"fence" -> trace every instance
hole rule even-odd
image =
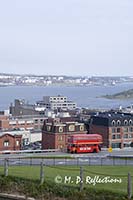
[[[0,158],[0,166],[4,166],[4,162],[5,158],[8,158],[8,165],[11,166],[33,166],[40,165],[40,162],[43,162],[45,165],[50,166],[59,166],[57,165],[66,166],[104,166],[118,166],[116,165],[123,166],[133,166],[133,158],[127,157],[118,158],[116,157],[94,157],[96,156],[90,157],[75,157],[77,158],[69,157],[43,157],[38,156],[34,157],[22,157],[18,156],[12,157],[5,156],[7,157]]]

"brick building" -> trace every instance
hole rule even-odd
[[[42,131],[42,149],[46,149],[50,148],[57,149],[62,149],[66,148],[67,144],[68,138],[70,135],[71,134],[79,134],[83,133],[83,134],[87,133],[86,129],[85,128],[84,123],[82,123],[76,122],[71,120],[73,119],[67,118],[57,118],[50,120],[52,119],[46,120],[44,121],[44,125]]]
[[[133,145],[133,115],[130,114],[107,112],[105,113],[101,113],[91,117],[90,119],[89,126],[89,133],[100,134],[103,136],[103,146],[108,147],[117,148],[121,148],[128,147]]]
[[[32,115],[34,116],[24,116],[14,117],[4,116],[0,116],[0,129],[1,131],[8,130],[18,129],[33,130],[31,129],[37,130],[41,130],[43,125],[44,119],[44,117],[42,116],[36,116]]]
[[[10,134],[6,133],[8,134],[0,134],[0,151],[11,150],[19,150],[21,149],[21,145],[22,135],[14,135]]]

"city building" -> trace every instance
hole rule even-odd
[[[21,149],[21,145],[22,135],[11,134],[5,133],[7,134],[3,133],[0,133],[0,151],[6,151],[10,150],[14,151],[15,150],[19,150]]]
[[[0,135],[15,135],[20,136],[18,135],[22,136],[21,141],[21,147],[23,148],[25,146],[30,144],[31,143],[37,142],[40,141],[41,143],[42,137],[42,133],[41,131],[37,131],[33,130],[32,131],[23,129],[24,130],[20,129],[17,129],[19,130],[12,130],[4,131],[0,131]]]
[[[44,96],[42,101],[37,101],[37,105],[42,106],[43,106],[48,109],[53,110],[71,110],[76,109],[77,106],[75,102],[71,101],[68,101],[67,97],[58,95],[59,96]]]
[[[94,116],[91,116],[90,120],[89,121],[89,133],[96,134],[101,134],[103,137],[103,145],[104,147],[121,148],[132,146],[133,146],[133,116],[132,114],[128,114],[113,112],[106,112],[104,113],[100,113]]]
[[[22,136],[21,141],[21,148],[23,148],[27,145],[29,145],[32,143],[36,142],[40,142],[41,144],[42,136],[42,128],[44,121],[45,118],[44,117],[39,115],[40,116],[33,116],[35,115],[27,116],[22,116],[14,117],[10,116],[0,115],[0,135],[20,135]],[[1,148],[3,148],[2,146]],[[30,149],[30,146],[29,147]]]
[[[30,134],[29,143],[32,143],[40,141],[41,143],[42,139],[42,130],[37,130],[39,131],[36,130],[32,130],[34,131],[30,131]]]
[[[44,125],[42,129],[42,149],[66,149],[68,140],[68,137],[73,134],[83,134],[87,133],[86,129],[84,125],[84,123],[80,123],[75,121],[74,122],[72,118],[56,118],[54,119],[49,119],[44,121]]]
[[[0,116],[0,131],[15,130],[19,129],[23,130],[21,129],[28,130],[41,130],[43,125],[44,119],[47,119],[42,116],[39,115],[35,116],[37,115],[32,115],[30,116],[20,116],[16,117],[8,116]]]
[[[25,102],[25,100],[23,100],[15,99],[14,104],[13,106],[12,102],[9,109],[10,109],[10,114],[13,116],[17,116],[32,115],[44,115],[45,108],[42,106],[41,106],[34,104],[33,105],[28,103],[29,102]]]

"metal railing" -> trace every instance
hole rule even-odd
[[[0,160],[0,166],[3,166],[4,164],[4,160],[7,159],[8,159],[9,166],[35,166],[39,165],[41,161],[47,166],[133,166],[133,158],[127,157],[118,158],[116,157],[81,157],[59,156],[46,156],[42,154],[42,155],[25,155],[15,155],[11,154],[13,155],[1,155]]]
[[[16,151],[15,149],[15,151],[11,150],[8,150],[0,151],[0,154],[16,154],[29,153],[39,153],[52,152],[60,152],[60,150],[58,149],[46,149],[44,150],[39,149],[35,150],[20,150]]]

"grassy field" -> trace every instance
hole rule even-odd
[[[101,189],[108,190],[116,192],[125,193],[127,192],[127,176],[129,171],[133,177],[133,167],[131,166],[85,166],[83,167],[84,187],[87,187],[95,189]],[[55,181],[60,183],[57,184],[63,184],[68,185],[79,186],[80,183],[78,183],[78,177],[80,173],[80,169],[79,167],[67,166],[56,166],[52,167],[44,166],[44,172],[45,180],[48,181],[55,182]],[[40,167],[38,166],[13,166],[9,167],[9,175],[12,176],[24,178],[33,180],[37,180],[40,179]],[[91,183],[92,184],[86,183],[86,177],[88,176],[94,179],[95,176],[102,179],[106,177],[110,179],[121,179],[121,183],[95,183],[97,184]],[[3,167],[0,167],[0,174],[3,174]],[[67,178],[71,177],[71,179]],[[132,185],[133,187],[133,182]]]

